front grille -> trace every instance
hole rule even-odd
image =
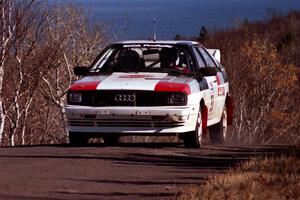
[[[184,122],[180,122],[162,121],[153,121],[155,122],[147,121],[131,121],[111,120],[104,120],[86,121],[82,121],[70,120],[69,123],[70,126],[78,126],[97,127],[143,127],[150,127],[148,128],[155,127],[157,128],[162,127],[174,127],[183,126],[184,124]]]
[[[72,126],[86,126],[91,127],[95,126],[95,122],[93,121],[69,121],[69,125]]]
[[[98,107],[105,106],[168,106],[168,98],[170,94],[171,93],[165,92],[143,91],[111,91],[109,90],[105,91],[101,90],[103,91],[81,91],[82,95],[82,101],[79,105],[94,106]],[[116,101],[114,97],[118,94],[125,95],[133,95],[135,96],[134,101]],[[69,101],[68,103],[72,105]]]

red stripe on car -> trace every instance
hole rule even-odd
[[[75,83],[71,85],[70,90],[75,91],[79,91],[92,90],[96,90],[98,85],[101,83],[98,81],[95,82],[87,82]]]
[[[157,83],[154,90],[158,92],[183,92],[187,94],[191,94],[191,91],[189,85],[184,83],[180,83],[166,82],[161,82]]]

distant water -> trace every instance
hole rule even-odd
[[[147,39],[152,38],[153,32],[153,18],[155,15],[156,21],[157,33],[158,39],[173,39],[176,34],[187,36],[193,36],[198,35],[200,28],[204,25],[209,31],[220,29],[229,28],[236,25],[246,18],[250,21],[266,19],[274,12],[284,14],[291,10],[300,10],[300,0],[75,0],[87,9],[89,14],[94,20],[105,24],[109,33],[115,40],[134,39]]]

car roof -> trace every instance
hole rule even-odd
[[[151,40],[129,40],[125,41],[120,41],[113,44],[123,44],[121,45],[128,44],[153,44],[153,45],[157,44],[161,44],[168,45],[166,44],[173,45],[187,45],[185,46],[199,45],[200,43],[194,41],[190,41],[178,40],[179,41],[171,40],[159,40],[155,41]]]

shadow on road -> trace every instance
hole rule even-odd
[[[55,145],[44,145],[9,147],[4,147],[0,148],[0,159],[3,163],[0,167],[0,171],[6,171],[6,180],[10,181],[15,180],[14,188],[18,183],[21,177],[25,177],[26,183],[35,184],[37,185],[30,187],[32,197],[27,195],[27,189],[25,193],[20,192],[17,196],[13,191],[7,195],[7,190],[0,191],[0,199],[47,199],[51,200],[62,199],[103,199],[161,199],[173,197],[180,187],[192,184],[196,184],[208,178],[207,177],[216,173],[222,173],[230,167],[235,166],[240,162],[256,156],[270,156],[293,153],[299,156],[299,147],[291,146],[224,146],[218,146],[204,145],[199,149],[185,149],[181,143],[122,143],[113,147],[107,147],[103,144],[91,144],[84,147],[71,147],[67,144]],[[41,177],[50,185],[40,185],[37,177]],[[46,190],[46,193],[40,193],[41,197],[37,198],[34,194],[41,190]],[[7,184],[4,177],[0,184]],[[23,191],[23,185],[19,185],[19,191]],[[13,170],[19,168],[23,170]],[[56,187],[59,182],[60,186]]]
[[[133,147],[140,148],[138,147],[145,148],[162,148],[171,147],[184,148],[183,144],[181,143],[169,142],[171,143],[161,142],[141,142],[137,143],[119,143],[113,146],[109,146],[104,144],[105,143],[90,143],[86,145],[82,146],[73,146],[67,143],[63,144],[46,144],[32,145],[28,145],[10,146],[1,146],[0,149],[3,148],[12,148],[37,147],[63,147],[76,148],[81,147],[79,148],[94,147],[130,147],[135,148]]]
[[[28,149],[36,147],[41,148],[45,147],[62,148],[66,150],[65,153],[58,154],[54,154],[50,151],[43,154],[28,153],[19,155],[9,154],[0,154],[0,157],[13,158],[34,158],[39,159],[43,158],[52,159],[63,159],[86,160],[107,160],[115,162],[119,164],[142,165],[178,166],[185,167],[198,167],[220,169],[222,170],[233,166],[237,163],[256,156],[271,156],[290,153],[291,152],[299,152],[299,149],[294,146],[213,146],[205,145],[200,149],[186,149],[179,143],[122,143],[113,147],[107,147],[103,144],[90,144],[84,147],[72,147],[67,144],[45,145],[10,147],[2,147],[5,148],[17,148]],[[91,153],[82,155],[79,151],[91,148],[96,149],[94,153]],[[170,153],[166,155],[163,153],[159,153],[160,148],[161,150],[168,149]],[[153,152],[146,149],[157,149],[158,153],[153,154]],[[101,149],[106,149],[108,153],[103,156]],[[73,150],[78,150],[75,152],[71,151]]]

